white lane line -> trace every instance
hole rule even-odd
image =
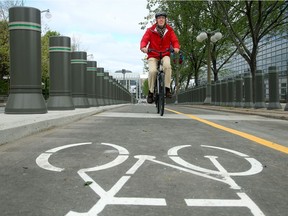
[[[43,153],[37,157],[36,160],[36,164],[40,167],[46,170],[57,172],[60,172],[64,170],[64,168],[61,168],[51,165],[48,160],[49,160],[49,159],[52,154],[50,153]]]
[[[58,151],[72,147],[84,145],[89,145],[93,143],[91,142],[84,142],[86,143],[82,143],[70,144],[58,147],[48,150],[44,153],[40,154],[36,159],[36,162],[38,166],[46,170],[57,172],[60,172],[64,170],[64,168],[60,168],[52,165],[49,163],[49,159],[52,154],[57,152]],[[101,145],[111,146],[117,150],[118,150],[119,154],[114,160],[105,164],[90,168],[87,168],[79,170],[79,172],[89,172],[107,169],[118,165],[124,162],[129,156],[129,151],[126,149],[120,146],[114,144],[108,143],[101,143]]]
[[[98,166],[89,168],[85,168],[78,171],[80,172],[90,172],[102,170],[111,168],[118,165],[122,163],[127,159],[128,159],[129,156],[127,155],[120,155],[112,161],[107,163],[103,165]]]
[[[92,142],[86,142],[84,143],[70,144],[58,147],[48,150],[44,153],[40,154],[36,159],[36,164],[40,167],[46,170],[57,172],[60,172],[64,170],[64,168],[60,168],[52,165],[49,163],[49,159],[52,154],[58,151],[68,148],[77,146],[84,145],[92,144]]]
[[[200,145],[203,147],[212,148],[222,150],[229,152],[230,152],[241,157],[248,157],[248,155],[242,153],[234,150],[220,147],[214,146],[204,145]]]
[[[263,169],[263,167],[261,163],[255,159],[253,158],[248,158],[249,156],[240,152],[238,152],[234,150],[219,147],[215,146],[201,145],[203,147],[212,148],[221,150],[229,152],[239,156],[242,157],[249,162],[251,166],[249,170],[241,172],[229,172],[228,175],[225,171],[224,173],[218,170],[214,170],[208,169],[191,164],[186,161],[178,156],[178,150],[179,150],[186,147],[190,147],[192,145],[183,145],[181,146],[177,146],[170,149],[169,148],[168,154],[171,159],[176,163],[181,165],[187,168],[205,173],[220,175],[225,176],[227,175],[232,176],[245,176],[252,175],[260,173]],[[208,156],[204,156],[208,158],[210,157]],[[213,157],[212,155],[211,158]]]
[[[46,151],[46,152],[50,153],[54,153],[61,150],[68,148],[77,146],[86,145],[92,144],[92,142],[83,142],[85,143],[70,144],[54,148]]]
[[[149,159],[152,160],[156,158],[157,157],[145,155],[139,155],[134,157],[139,159],[138,160],[126,173],[128,175],[130,175],[135,174],[135,173],[138,169],[141,165],[142,166],[145,161]]]
[[[157,119],[161,118],[166,119],[190,119],[189,117],[181,115],[175,114],[166,114],[165,112],[164,116],[161,116],[155,112],[154,114],[146,113],[130,113],[112,112],[105,112],[94,115],[94,116],[99,117],[105,117],[129,118],[153,118]]]
[[[123,147],[121,147],[121,146],[109,143],[100,143],[103,145],[107,145],[112,147],[118,150],[120,155],[122,154],[126,155],[124,154],[128,155],[129,153],[129,151]]]
[[[187,206],[200,207],[246,207],[250,209],[251,213],[255,216],[264,216],[264,214],[259,208],[245,193],[240,193],[240,192],[236,194],[241,198],[237,200],[227,199],[185,199]]]
[[[158,119],[156,118],[173,119],[192,119],[184,115],[166,113],[165,112],[163,116],[161,116],[155,112],[156,113],[132,113],[112,112],[102,112],[104,113],[95,114],[94,116],[100,117],[131,118],[153,118]],[[231,114],[227,116],[223,115],[218,115],[198,114],[193,114],[193,115],[202,119],[209,120],[214,120],[235,121],[276,121],[278,120],[263,117],[259,116],[254,116],[248,115],[250,116],[243,115]],[[277,121],[281,121],[283,120],[279,120]]]

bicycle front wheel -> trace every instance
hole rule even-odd
[[[159,99],[159,95],[157,92],[155,96],[155,102],[158,115],[160,112],[160,104],[159,101],[160,103]]]
[[[164,113],[165,99],[165,85],[164,80],[165,82],[165,77],[164,73],[161,73],[159,77],[159,99],[158,97],[159,103],[158,101],[159,105],[160,114],[162,117]]]

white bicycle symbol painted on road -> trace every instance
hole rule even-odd
[[[178,152],[181,149],[191,147],[191,145],[182,145],[174,147],[168,150],[168,155],[178,166],[157,160],[155,156],[147,155],[138,155],[134,156],[137,160],[133,166],[120,178],[110,190],[106,191],[94,180],[90,177],[87,173],[111,168],[121,164],[129,158],[129,151],[126,149],[118,145],[107,143],[102,143],[100,144],[115,148],[119,153],[117,157],[112,161],[103,165],[78,170],[78,175],[86,182],[93,182],[89,186],[100,198],[99,200],[88,212],[82,213],[71,211],[66,214],[66,216],[74,216],[79,215],[96,216],[103,211],[107,205],[130,205],[153,206],[167,206],[165,198],[152,198],[130,197],[114,197],[128,181],[137,170],[147,161],[148,161],[172,168],[188,173],[212,180],[224,183],[229,185],[231,189],[240,191],[241,187],[232,179],[232,176],[244,176],[253,175],[261,172],[263,168],[262,164],[254,158],[251,158],[247,155],[230,149],[213,146],[201,145],[204,148],[216,149],[228,152],[234,154],[243,158],[249,162],[251,166],[249,170],[242,172],[229,172],[221,165],[217,159],[217,156],[204,156],[211,161],[217,170],[211,170],[191,164],[179,157]],[[264,214],[260,209],[246,193],[242,192],[236,192],[236,193],[240,199],[184,199],[187,206],[196,207],[245,207],[249,208],[252,214],[256,216],[263,216]],[[36,162],[38,166],[49,171],[60,172],[65,169],[50,165],[49,160],[50,156],[56,152],[69,148],[84,145],[91,145],[93,142],[87,142],[85,143],[70,144],[48,150],[37,157]]]

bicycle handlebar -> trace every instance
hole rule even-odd
[[[153,49],[148,49],[148,53],[151,52],[155,52],[159,54],[160,60],[162,58],[162,54],[168,51],[170,51],[170,49],[166,49],[165,51],[160,51]]]

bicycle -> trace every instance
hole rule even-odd
[[[164,112],[165,102],[166,89],[165,88],[165,74],[163,70],[162,59],[163,58],[162,55],[163,53],[169,51],[167,50],[160,52],[158,51],[153,49],[149,49],[148,52],[155,52],[159,54],[159,60],[157,64],[157,72],[156,79],[154,87],[154,99],[156,106],[158,115],[160,112],[160,116],[163,116]]]

